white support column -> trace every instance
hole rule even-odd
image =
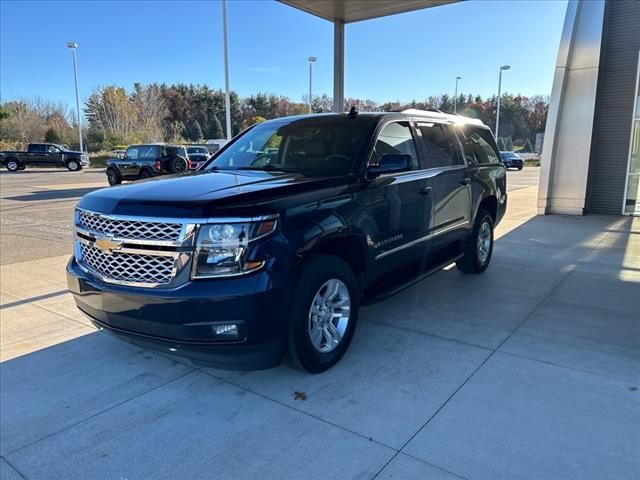
[[[334,54],[333,85],[333,111],[340,113],[344,112],[344,21],[340,19],[334,19]]]
[[[582,215],[585,208],[592,133],[593,128],[605,5],[604,0],[570,0],[568,4],[552,87],[542,155],[538,201],[538,214],[552,213]]]

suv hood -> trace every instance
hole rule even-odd
[[[97,190],[86,195],[80,200],[78,207],[106,214],[148,216],[181,217],[193,217],[202,218],[231,215],[253,215],[272,212],[297,204],[312,201],[338,193],[355,180],[353,176],[322,178],[312,178],[293,173],[288,173],[257,171],[213,171],[209,170],[190,174],[169,176],[153,179]]]

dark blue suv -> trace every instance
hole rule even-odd
[[[225,146],[197,172],[166,177],[95,191],[81,199],[75,213],[75,253],[67,265],[68,284],[79,309],[98,327],[136,343],[201,362],[232,368],[254,369],[275,366],[285,356],[293,366],[311,372],[325,371],[344,355],[355,332],[359,305],[385,296],[454,262],[462,272],[479,273],[486,269],[492,256],[494,229],[506,210],[506,173],[490,130],[479,121],[440,113],[412,110],[401,113],[361,113],[352,110],[349,114],[327,114],[282,118],[254,125]]]

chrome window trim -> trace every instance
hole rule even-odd
[[[470,222],[465,220],[461,222],[435,230],[424,236],[393,248],[387,251],[381,253],[374,257],[376,261],[387,256],[398,252],[411,247],[417,244],[424,242],[455,229],[460,228],[469,224]]]

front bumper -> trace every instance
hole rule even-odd
[[[106,283],[89,275],[71,258],[67,266],[67,282],[77,306],[99,328],[138,345],[170,354],[188,358],[197,363],[232,369],[262,369],[278,365],[282,357],[290,289],[288,285],[264,271],[244,277],[187,282],[179,287],[168,289],[128,287]],[[229,340],[217,338],[211,327],[221,323],[237,323],[240,327],[240,338]]]

